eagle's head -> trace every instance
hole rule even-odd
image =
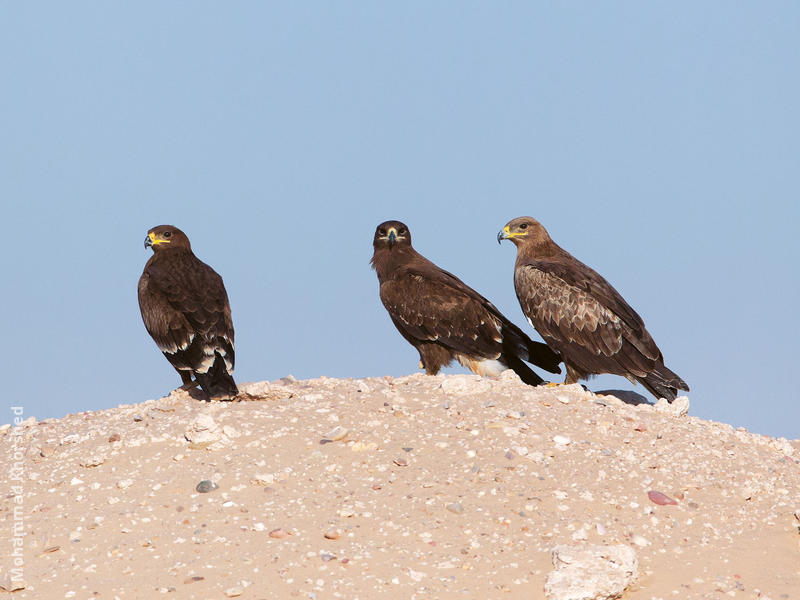
[[[153,251],[157,252],[167,248],[183,248],[191,250],[190,243],[187,236],[179,229],[170,225],[160,225],[150,229],[144,242],[145,248],[152,247]]]
[[[390,249],[396,247],[411,246],[411,238],[410,233],[406,225],[399,221],[391,220],[382,223],[377,227],[374,236],[373,245],[376,250],[385,247]]]
[[[508,222],[502,230],[498,233],[497,238],[499,244],[506,239],[510,240],[517,246],[524,242],[532,242],[537,243],[545,240],[549,240],[549,236],[543,226],[535,219],[525,216],[516,218]]]

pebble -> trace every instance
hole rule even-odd
[[[200,493],[207,493],[219,488],[219,486],[216,483],[210,480],[203,480],[198,483],[196,487],[196,491]]]
[[[634,535],[632,539],[632,542],[636,545],[640,547],[645,547],[649,545],[650,545],[650,543],[647,539],[640,535]]]
[[[445,506],[447,510],[456,514],[462,514],[463,512],[463,507],[461,503],[459,502],[453,502],[455,503],[450,503]]]
[[[44,457],[48,457],[52,455],[55,451],[55,447],[51,445],[45,444],[43,444],[40,450],[40,456]]]
[[[571,443],[571,439],[569,437],[562,435],[555,435],[552,439],[555,444],[560,445],[568,445]]]
[[[398,457],[393,460],[393,463],[398,466],[402,467],[406,467],[408,465],[408,461],[404,458],[402,457]]]
[[[331,540],[335,540],[339,539],[340,535],[341,535],[339,530],[335,529],[329,529],[324,533],[324,537],[327,539]]]
[[[139,422],[143,421],[144,417],[140,414],[136,413],[133,417],[134,422]]]
[[[344,439],[348,435],[349,431],[347,428],[340,426],[336,426],[335,428],[324,435],[324,438],[333,441],[338,441]]]
[[[76,477],[73,477],[71,480],[71,485],[79,485],[84,483],[84,481]]]
[[[253,479],[252,482],[256,485],[264,486],[274,484],[274,475],[270,474],[256,474]]]
[[[277,528],[269,532],[269,537],[276,539],[284,539],[292,535],[287,531],[281,528]]]
[[[109,436],[108,441],[110,443],[116,442],[120,440],[121,438],[120,434],[118,433],[114,433]]]
[[[116,483],[116,487],[119,489],[125,489],[133,485],[134,481],[131,479],[124,479],[126,480],[121,480]]]
[[[229,588],[224,591],[226,597],[236,597],[241,596],[244,592],[244,588],[237,586]]]

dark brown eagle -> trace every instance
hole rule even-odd
[[[621,375],[633,382],[639,382],[656,397],[674,401],[679,389],[688,391],[689,387],[682,379],[665,366],[662,354],[647,330],[642,319],[604,278],[554,243],[542,225],[532,217],[520,217],[509,222],[498,234],[498,243],[507,238],[517,246],[517,255],[514,276],[516,293],[523,311],[531,324],[551,347],[560,353],[567,367],[566,383],[573,383],[596,374],[607,373]]]
[[[371,263],[378,276],[381,300],[401,335],[416,348],[420,356],[420,365],[431,376],[455,359],[475,373],[482,375],[496,375],[508,368],[513,369],[526,384],[537,385],[544,381],[525,364],[525,360],[554,373],[560,373],[559,356],[544,344],[533,341],[507,318],[488,300],[450,273],[441,269],[414,250],[407,226],[398,221],[387,221],[377,227],[373,242],[374,252]]]
[[[178,228],[168,225],[161,225],[150,229],[144,243],[146,248],[152,247],[153,255],[146,264],[138,285],[138,299],[145,327],[167,359],[180,375],[184,386],[195,381],[210,398],[230,398],[239,393],[232,376],[235,361],[234,331],[228,297],[221,277],[193,254],[188,237]]]

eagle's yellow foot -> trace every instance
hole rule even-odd
[[[562,383],[554,382],[549,382],[547,383],[546,383],[545,387],[551,388],[563,385]]]
[[[418,364],[418,368],[420,369],[424,369],[425,368],[421,360],[420,360]]]

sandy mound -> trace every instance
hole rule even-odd
[[[581,567],[584,581],[606,567],[627,587],[624,598],[800,598],[800,536],[795,511],[800,510],[800,445],[681,415],[680,402],[664,411],[645,403],[635,406],[573,386],[530,389],[509,372],[496,382],[467,375],[339,380],[283,381],[242,385],[250,399],[234,403],[205,403],[182,393],[136,405],[3,428],[0,444],[9,468],[3,476],[2,536],[5,541],[0,584],[17,598],[361,598],[544,598],[546,581],[553,598],[581,597],[555,585],[570,578],[570,562],[594,552],[595,562]]]

